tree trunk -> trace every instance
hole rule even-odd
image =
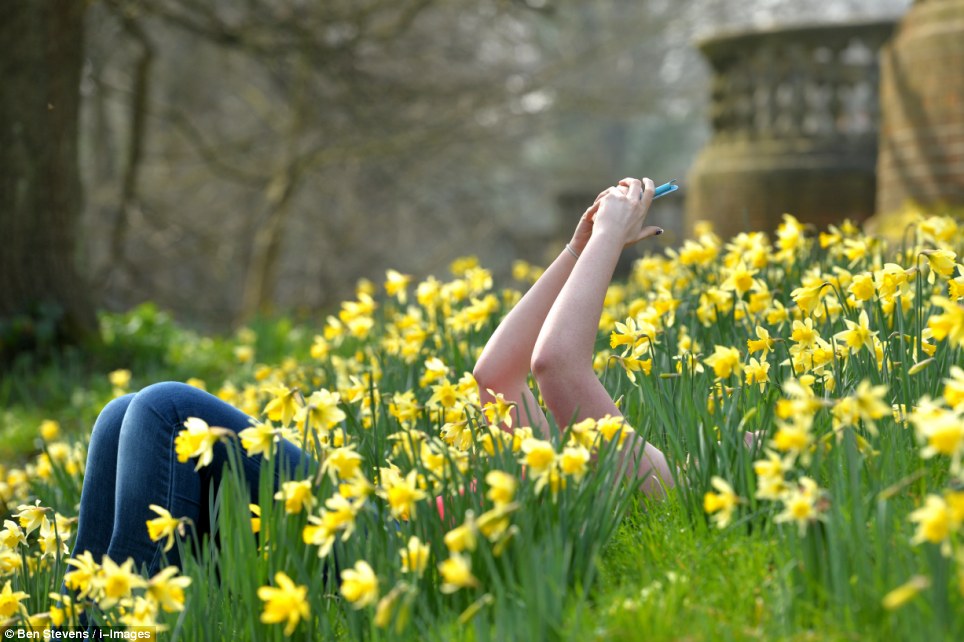
[[[0,42],[4,43],[0,64],[0,241],[0,356],[48,340],[75,342],[88,337],[96,327],[93,305],[76,266],[77,227],[82,204],[78,162],[78,134],[79,90],[82,61],[84,2],[76,0],[6,0],[0,4]],[[36,328],[51,328],[44,337]]]

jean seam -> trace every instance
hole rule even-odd
[[[177,419],[176,423],[170,424],[171,428],[168,445],[165,451],[168,455],[168,485],[165,509],[170,510],[173,506],[174,468],[174,444],[179,424],[183,429],[183,423],[175,403],[173,410],[174,414]],[[160,541],[158,541],[148,569],[151,574],[156,573],[155,567],[159,565],[163,547]],[[154,407],[154,403],[147,403],[147,408],[166,424],[166,417]]]

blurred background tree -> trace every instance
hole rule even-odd
[[[0,8],[0,41],[5,44],[0,66],[3,89],[0,100],[0,238],[5,239],[0,254],[0,360],[13,351],[35,349],[62,339],[75,341],[91,334],[95,326],[94,303],[87,296],[75,262],[76,230],[81,209],[80,186],[77,163],[79,96],[83,35],[83,4],[72,2],[35,2],[31,3],[4,3]]]
[[[389,266],[417,275],[442,271],[454,257],[471,252],[497,268],[520,256],[540,263],[596,192],[625,175],[646,173],[657,179],[680,178],[709,134],[704,113],[707,71],[691,43],[695,35],[780,21],[842,19],[902,10],[907,0],[855,0],[794,3],[781,0],[481,0],[474,2],[430,0],[100,0],[80,5],[70,20],[83,25],[84,53],[75,46],[74,63],[80,63],[79,164],[84,193],[63,192],[71,207],[80,207],[80,264],[93,287],[83,307],[121,309],[151,299],[188,321],[224,327],[271,309],[317,311],[350,295],[358,278],[380,279]],[[31,73],[28,63],[4,53],[5,110],[18,100],[8,78]],[[4,264],[4,282],[31,268],[21,252]],[[12,0],[2,10],[13,15],[57,0]],[[0,161],[20,172],[20,161],[4,156]],[[80,285],[67,288],[70,296],[85,294]],[[53,226],[70,237],[71,225]]]

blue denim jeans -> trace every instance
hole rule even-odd
[[[227,447],[220,443],[215,446],[213,463],[195,472],[196,460],[178,463],[174,446],[175,438],[187,417],[199,417],[209,424],[238,432],[250,426],[252,422],[247,415],[212,395],[186,384],[167,382],[152,385],[135,394],[130,394],[111,401],[100,413],[91,434],[79,511],[78,533],[72,556],[89,551],[98,563],[105,554],[118,564],[133,557],[136,569],[144,569],[153,576],[164,562],[163,546],[166,538],[156,543],[150,540],[146,522],[158,516],[148,506],[156,504],[168,510],[175,518],[188,517],[201,537],[209,533],[211,521],[209,496],[217,491],[228,457]],[[278,486],[281,478],[303,477],[312,462],[299,447],[290,442],[281,440],[273,485]],[[249,457],[241,450],[243,473],[253,503],[257,503],[262,456]],[[176,547],[166,554],[168,563],[179,564]]]

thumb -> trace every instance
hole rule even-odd
[[[638,235],[634,238],[626,243],[625,246],[627,247],[647,238],[648,238],[662,234],[664,230],[657,226],[647,226],[642,228]]]

